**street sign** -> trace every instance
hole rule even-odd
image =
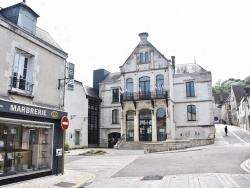
[[[62,148],[58,148],[57,150],[56,148],[56,156],[62,156]]]
[[[68,129],[69,125],[69,121],[67,117],[65,116],[63,116],[61,120],[61,126],[64,131],[66,131]]]

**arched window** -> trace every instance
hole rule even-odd
[[[166,128],[166,113],[165,109],[161,108],[163,109],[158,109],[156,114],[157,116],[157,141],[162,141],[167,139]]]
[[[149,55],[147,51],[145,54],[145,62],[148,63],[149,61]]]
[[[157,91],[163,91],[164,87],[163,89],[164,83],[164,76],[163,75],[159,75],[157,76],[156,77],[156,85],[155,86]]]
[[[188,105],[187,108],[187,117],[188,121],[196,121],[196,106],[194,105]]]
[[[139,116],[139,141],[152,141],[152,118],[151,111],[152,110],[144,109],[140,111]]]
[[[144,55],[143,53],[140,53],[140,63],[144,63],[145,62]]]
[[[114,109],[113,111],[112,109],[112,124],[118,124],[119,122],[119,110],[118,109]]]
[[[126,118],[126,141],[134,141],[134,111],[130,110],[131,111],[127,111]]]
[[[126,81],[126,92],[133,92],[133,79],[132,78],[128,78]]]
[[[141,77],[139,80],[139,98],[144,99],[150,98],[150,78],[148,77]]]

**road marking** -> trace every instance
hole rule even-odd
[[[248,143],[246,142],[234,133],[231,131],[229,132],[231,133],[238,139],[242,142],[244,143]]]

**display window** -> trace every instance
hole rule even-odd
[[[37,125],[27,124],[20,124],[0,123],[0,177],[7,176],[16,175],[34,172],[47,170],[51,170],[52,166],[52,141],[53,125],[43,125],[35,124]]]

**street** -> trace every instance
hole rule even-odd
[[[185,150],[144,154],[142,150],[125,150],[107,149],[97,148],[108,152],[104,155],[78,155],[87,150],[73,150],[69,153],[66,153],[65,162],[65,175],[40,178],[7,186],[6,187],[38,187],[87,187],[92,188],[101,187],[118,188],[127,187],[166,187],[170,188],[197,187],[203,188],[207,187],[216,188],[220,187],[224,188],[233,187],[250,188],[250,175],[246,165],[242,165],[243,161],[249,163],[248,159],[250,158],[250,133],[241,128],[232,126],[228,126],[228,136],[225,136],[224,129],[224,125],[216,125],[216,134],[215,143],[212,145],[194,148],[190,148]]]
[[[180,185],[181,188],[185,185],[189,185],[190,178],[194,180],[196,178],[200,185],[199,179],[203,179],[204,186],[211,187],[223,187],[223,179],[228,176],[232,185],[236,180],[235,186],[246,187],[250,186],[249,176],[247,172],[241,168],[241,164],[250,158],[250,135],[238,128],[239,127],[228,126],[228,136],[225,136],[224,129],[224,125],[216,125],[216,135],[215,144],[211,146],[202,147],[179,151],[153,153],[144,155],[138,151],[129,151],[125,150],[121,151],[116,151],[114,155],[111,150],[104,150],[108,153],[104,156],[89,156],[84,159],[69,163],[70,160],[76,160],[80,156],[67,156],[68,163],[66,167],[72,170],[83,170],[95,174],[95,179],[85,184],[86,187],[103,187],[104,185],[107,187],[131,187],[135,186],[150,185],[154,187],[159,187],[163,181],[171,179],[175,181],[175,186]],[[162,177],[162,180],[140,181],[147,176],[151,179],[155,177]]]

